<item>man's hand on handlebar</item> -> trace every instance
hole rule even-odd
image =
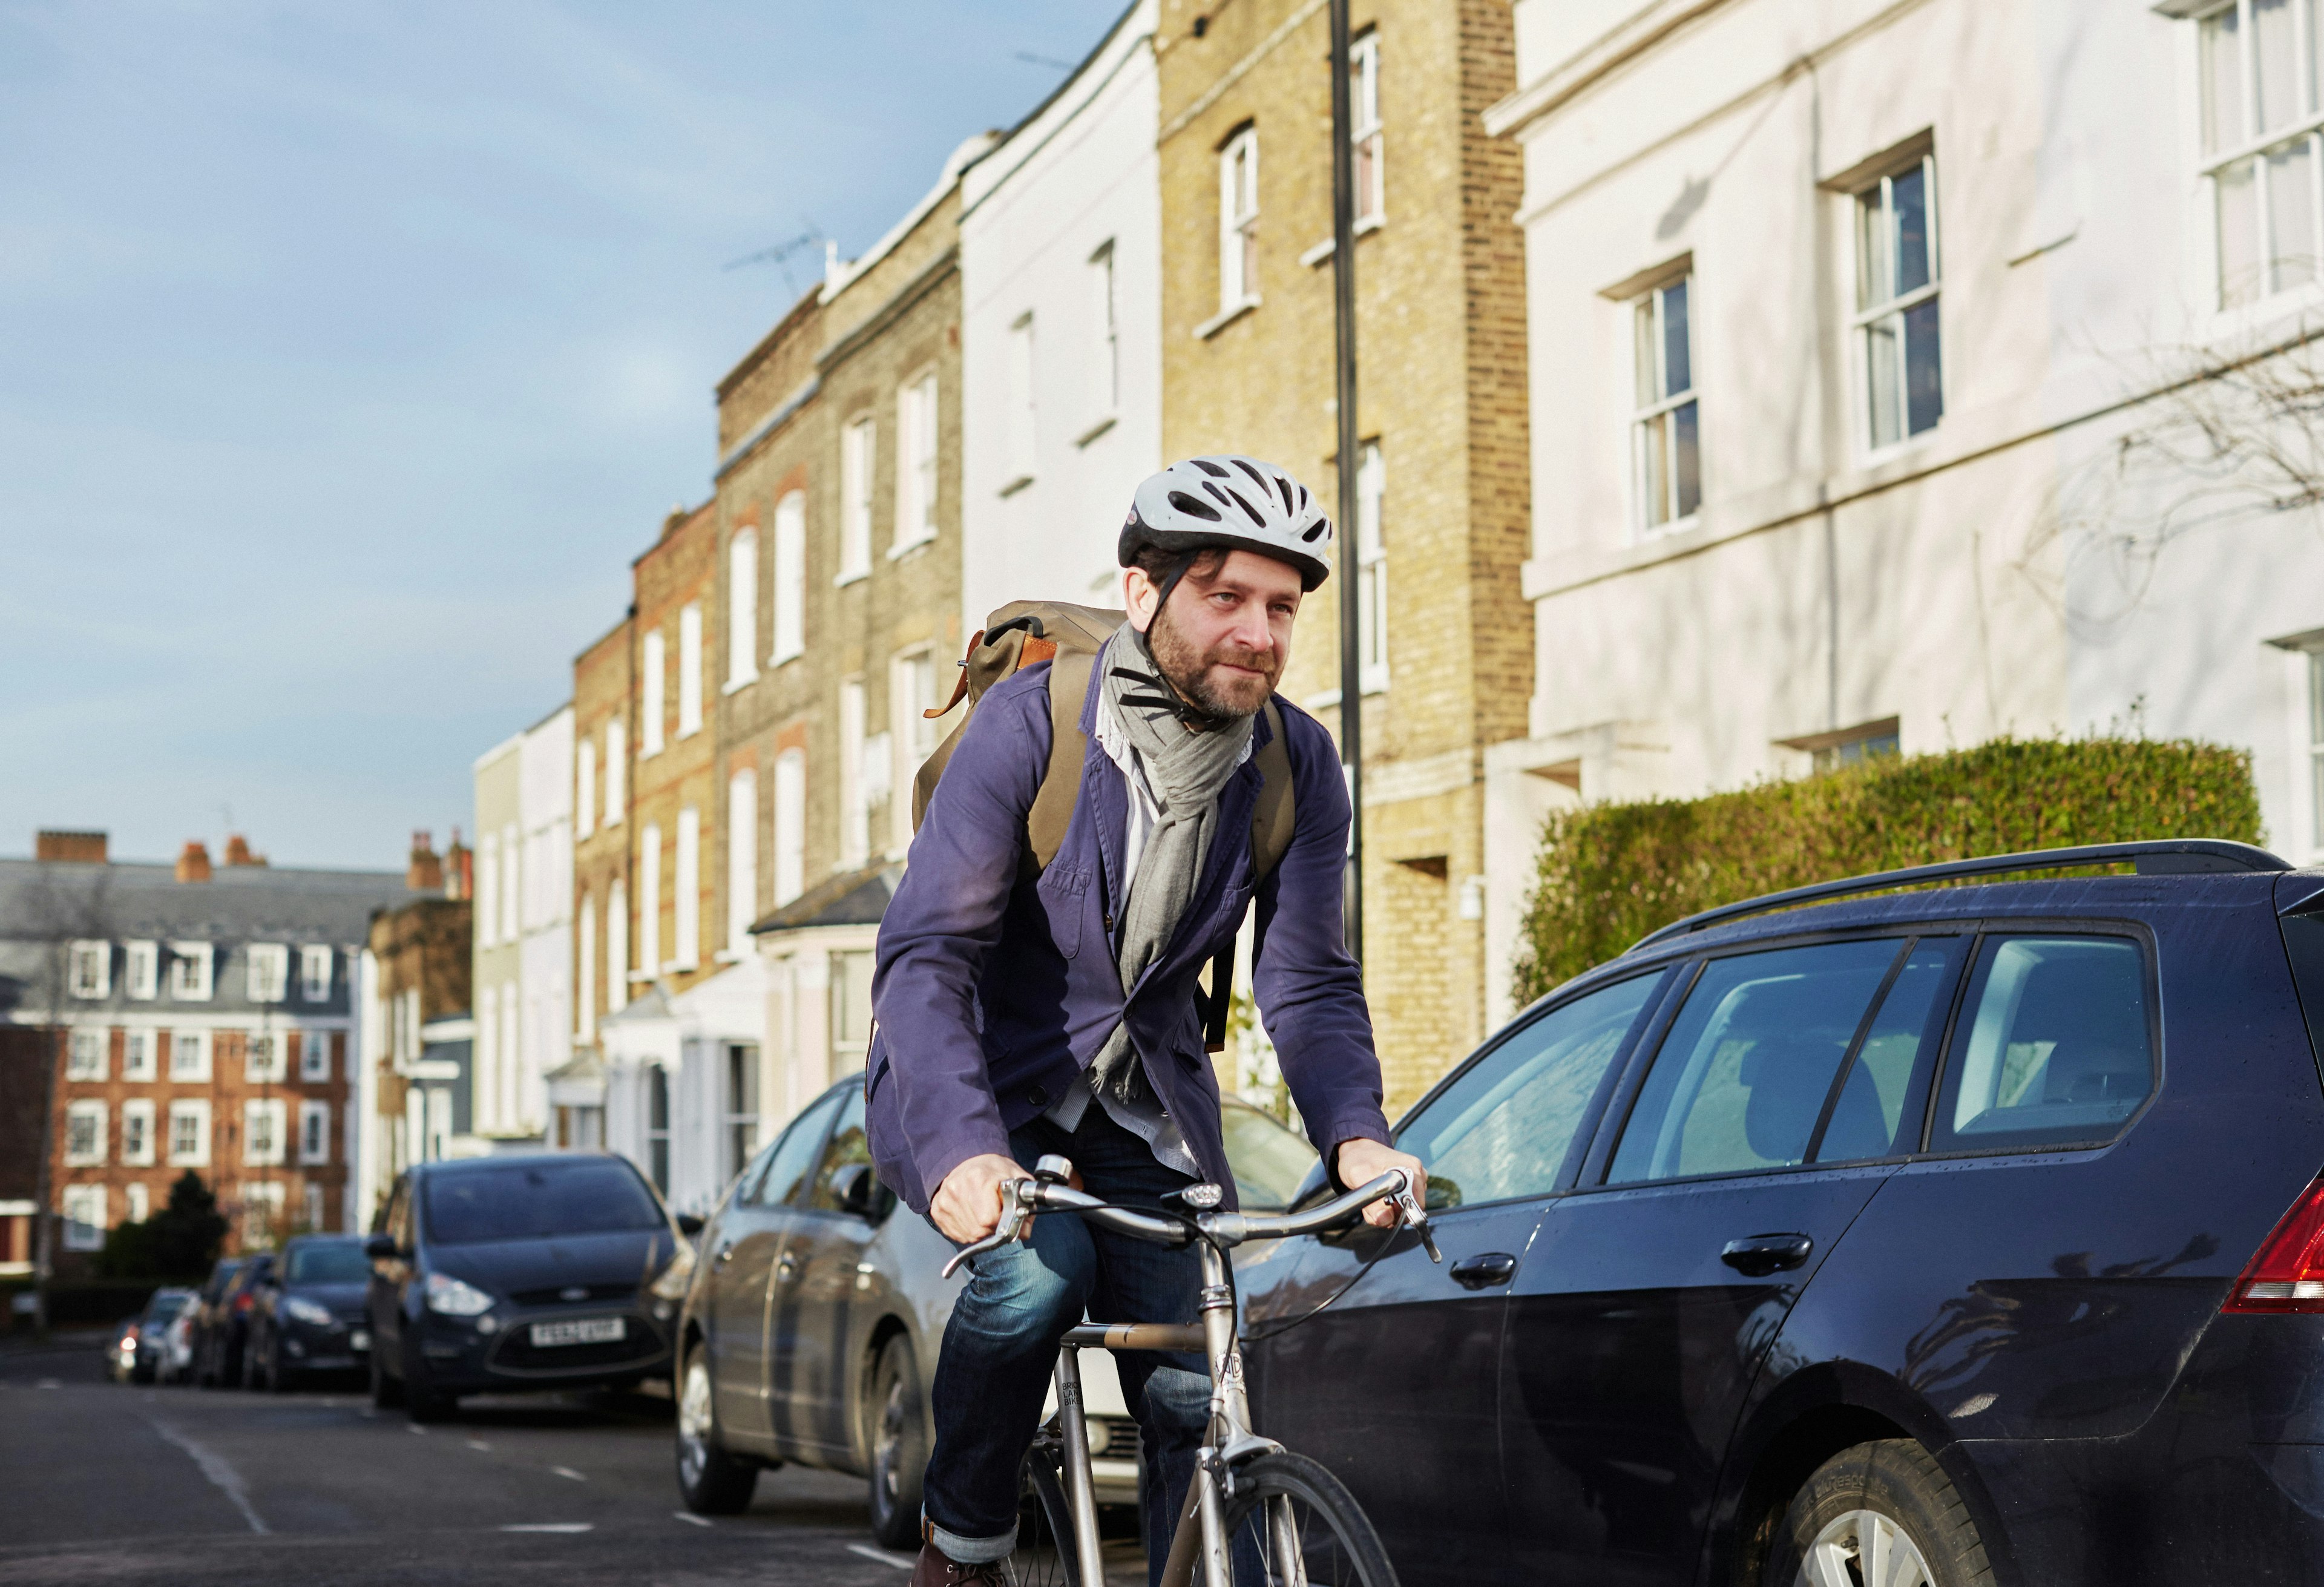
[[[930,1217],[941,1232],[957,1244],[967,1245],[984,1239],[998,1228],[1002,1209],[1001,1187],[1005,1182],[1030,1177],[1027,1170],[1005,1155],[987,1153],[963,1160],[945,1176],[930,1202]]]
[[[1409,1177],[1414,1200],[1425,1206],[1426,1174],[1418,1159],[1383,1143],[1360,1137],[1339,1143],[1334,1167],[1341,1185],[1358,1187],[1393,1169],[1403,1169]],[[1383,1199],[1364,1209],[1364,1220],[1376,1228],[1391,1228],[1399,1222],[1401,1215],[1393,1199]]]

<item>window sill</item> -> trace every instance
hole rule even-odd
[[[930,530],[911,540],[895,544],[886,554],[887,559],[892,563],[899,560],[926,546],[932,544],[936,537],[935,530]]]
[[[1328,236],[1297,256],[1301,266],[1312,268],[1319,266],[1332,258],[1336,250],[1336,237]],[[1385,219],[1378,214],[1358,220],[1354,227],[1354,236],[1360,238],[1381,229]]]
[[[1195,327],[1192,334],[1196,340],[1206,340],[1241,317],[1260,306],[1262,300],[1259,295],[1252,295],[1229,307]]]
[[[833,582],[835,587],[843,587],[869,578],[872,570],[868,567],[843,572],[835,577]]]
[[[1034,482],[1034,475],[1025,472],[1014,477],[1001,486],[995,494],[1001,499],[1007,499],[1030,486]]]
[[[1337,709],[1342,703],[1342,690],[1334,687],[1301,699],[1298,703],[1303,709],[1312,713]],[[1361,688],[1362,697],[1369,698],[1383,696],[1388,691],[1388,678],[1382,675],[1370,675],[1364,678]]]
[[[1074,439],[1073,443],[1076,448],[1084,448],[1115,428],[1119,419],[1113,414],[1108,414],[1098,420]]]
[[[639,752],[639,759],[642,761],[654,758],[663,752],[664,746],[658,744],[649,747],[641,747]]]
[[[759,674],[753,672],[746,676],[729,678],[723,687],[722,694],[731,696],[749,687],[758,681]]]
[[[677,733],[675,742],[682,743],[690,738],[698,735],[702,729],[699,724],[692,727],[682,728]]]
[[[730,965],[744,962],[749,955],[740,951],[733,949],[721,949],[712,955],[713,964]]]
[[[787,664],[802,657],[805,651],[801,650],[770,657],[769,663],[770,669],[779,669]]]
[[[629,983],[633,985],[652,983],[658,977],[656,972],[642,970],[632,970],[626,973],[626,979]]]

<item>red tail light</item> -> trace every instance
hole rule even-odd
[[[2229,1313],[2324,1313],[2324,1177],[2309,1186],[2282,1216],[2235,1284],[2223,1311]]]
[[[236,1298],[235,1308],[237,1313],[246,1313],[252,1309],[254,1305],[254,1296],[246,1293]],[[2324,1289],[2319,1289],[2319,1294],[2324,1294]]]

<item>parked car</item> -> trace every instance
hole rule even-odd
[[[194,1330],[195,1382],[204,1388],[241,1386],[250,1311],[255,1304],[254,1290],[272,1269],[272,1255],[261,1252],[235,1259],[214,1296],[206,1286],[202,1307]],[[219,1270],[214,1269],[213,1282],[220,1281]]]
[[[143,1318],[142,1315],[122,1319],[111,1333],[106,1354],[107,1374],[115,1381],[126,1383],[131,1380],[134,1371]]]
[[[363,1247],[371,1266],[366,1307],[373,1343],[368,1356],[374,1399],[382,1407],[401,1403],[414,1423],[447,1417],[463,1393],[627,1386],[669,1371],[671,1324],[678,1297],[655,1289],[672,1260],[691,1259],[685,1238],[701,1227],[698,1218],[674,1218],[653,1186],[625,1159],[604,1154],[542,1154],[418,1164],[396,1179],[378,1232]]]
[[[918,1535],[921,1474],[933,1437],[925,1389],[952,1306],[967,1278],[941,1276],[954,1248],[920,1216],[891,1216],[897,1204],[874,1174],[863,1130],[864,1097],[860,1075],[837,1084],[806,1109],[738,1176],[709,1223],[681,1316],[677,1471],[683,1502],[699,1513],[733,1513],[747,1505],[760,1469],[785,1461],[866,1476],[874,1535],[888,1547],[907,1547]],[[1244,1206],[1279,1210],[1316,1158],[1303,1139],[1256,1108],[1228,1101],[1225,1139]],[[1138,1498],[1139,1438],[1107,1352],[1084,1353],[1084,1388],[1100,1500],[1130,1505]]]
[[[194,1355],[194,1333],[202,1305],[198,1293],[189,1296],[162,1330],[155,1363],[154,1380],[157,1384],[182,1386],[191,1381]]]
[[[1440,1268],[1406,1234],[1350,1230],[1255,1250],[1240,1268],[1259,1426],[1335,1470],[1374,1520],[1406,1583],[1870,1582],[1884,1551],[1897,1581],[2056,1584],[2307,1579],[2324,1547],[2324,877],[2240,844],[2186,842],[1973,862],[1802,890],[1681,921],[1529,1007],[1405,1115],[1397,1138],[1429,1167]],[[1855,896],[1903,881],[1953,881],[2131,857],[2142,872]]]
[[[273,1273],[261,1288],[252,1315],[249,1352],[251,1386],[282,1393],[310,1374],[367,1370],[370,1339],[365,1301],[371,1271],[363,1237],[343,1235],[303,1235],[288,1241]]]
[[[136,1331],[134,1343],[124,1374],[128,1381],[154,1382],[166,1346],[166,1333],[188,1301],[194,1299],[194,1292],[184,1287],[156,1288],[134,1324]]]

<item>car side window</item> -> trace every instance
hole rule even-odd
[[[1432,1207],[1449,1207],[1548,1194],[1554,1189],[1572,1139],[1593,1096],[1663,977],[1657,971],[1605,987],[1549,1011],[1502,1041],[1449,1084],[1398,1132],[1397,1145],[1420,1158],[1429,1176],[1428,1198]]]
[[[2127,937],[1992,936],[1982,942],[1947,1063],[1931,1132],[1930,1149],[1939,1151],[2100,1144],[2113,1138],[2154,1089],[2154,1068],[2146,970],[2140,945]]]
[[[777,1144],[752,1198],[755,1204],[771,1206],[800,1204],[831,1121],[847,1093],[830,1093],[812,1105],[789,1126]]]
[[[1868,1160],[1907,1154],[1918,1149],[1923,1106],[1949,1005],[1962,941],[1959,937],[1917,940],[1888,987],[1855,1056],[1812,1158],[1821,1164]]]
[[[1771,950],[1713,959],[1704,964],[1658,1050],[1621,1136],[1607,1180],[1616,1185],[1802,1164],[1840,1069],[1871,1005],[1907,945],[1895,938],[1875,938]]]
[[[841,1208],[832,1183],[843,1168],[856,1165],[871,1165],[872,1158],[865,1130],[865,1103],[861,1087],[850,1089],[834,1124],[828,1147],[816,1175],[808,1206],[818,1210],[837,1211]]]
[[[779,1140],[761,1149],[737,1176],[731,1200],[731,1204],[743,1204],[752,1202],[780,1144]]]

